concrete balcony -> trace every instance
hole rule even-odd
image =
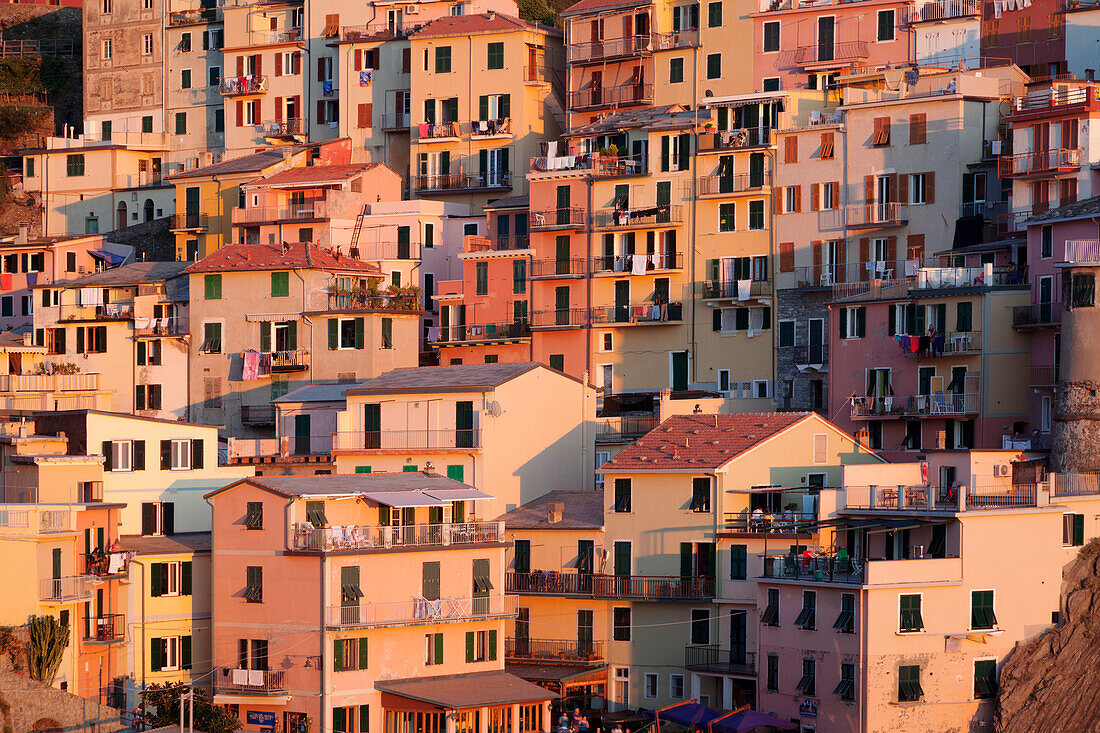
[[[794,53],[793,60],[796,65],[804,69],[821,68],[833,68],[866,61],[868,57],[868,43],[864,41],[847,41],[830,44],[817,44],[798,48]]]
[[[284,670],[252,670],[228,667],[215,667],[213,671],[213,682],[216,693],[231,693],[239,695],[273,696],[286,694],[287,690]]]
[[[457,345],[463,344],[517,341],[530,337],[530,327],[526,321],[509,321],[511,322],[466,324],[456,326],[440,327],[439,335],[437,343]]]
[[[977,0],[931,0],[909,7],[909,23],[933,22],[957,18],[961,18],[980,15],[981,3]]]
[[[209,216],[205,214],[174,214],[169,217],[169,229],[174,232],[186,231],[201,232],[206,231],[209,226]]]
[[[52,392],[95,391],[99,389],[99,373],[87,373],[85,374],[46,374],[42,375],[32,374],[23,375],[17,374],[0,375],[0,392]]]
[[[86,553],[82,555],[84,559],[85,574],[99,578],[106,578],[124,576],[128,573],[130,562],[133,557],[133,553],[127,552],[104,552],[102,553]]]
[[[619,255],[608,255],[592,258],[592,274],[597,275],[606,275],[625,276],[635,274],[651,274],[657,272],[664,272],[677,271],[683,269],[683,255],[679,252],[656,252]]]
[[[479,621],[508,618],[515,615],[515,597],[502,595],[475,597],[427,599],[423,598],[391,603],[373,603],[363,602],[352,605],[332,606],[326,608],[325,623],[329,628],[376,628]]]
[[[51,604],[61,604],[89,600],[95,596],[95,588],[102,582],[93,576],[87,575],[81,575],[56,578],[45,578],[40,580],[40,590],[39,599],[42,603]]]
[[[584,327],[588,322],[588,310],[583,308],[563,308],[534,311],[529,314],[529,323],[532,330],[560,330]]]
[[[747,291],[740,288],[739,281],[721,280],[705,280],[702,284],[702,297],[707,299],[722,300],[743,300],[770,297],[772,293],[772,280],[750,280]]]
[[[1080,149],[1057,148],[1049,150],[1001,156],[998,161],[998,172],[1001,178],[1023,178],[1077,170],[1080,166]]]
[[[595,87],[569,93],[569,107],[573,110],[586,110],[617,106],[638,106],[651,104],[653,100],[653,84],[626,83],[622,85],[610,87]]]
[[[537,231],[579,229],[585,226],[586,210],[578,208],[561,208],[529,212],[529,230]]]
[[[260,94],[267,92],[268,80],[267,75],[248,75],[241,77],[231,77],[223,78],[219,85],[219,91],[224,96],[238,96]]]
[[[626,209],[605,208],[594,211],[594,229],[605,230],[656,227],[664,225],[682,224],[684,219],[683,206],[676,204],[660,204],[646,207],[633,207]]]
[[[741,174],[705,176],[699,179],[698,192],[700,197],[719,197],[745,193],[758,193],[769,185],[770,177],[768,170],[756,174],[747,173]]]
[[[945,332],[941,334],[942,341],[937,349],[935,342],[929,341],[927,348],[914,351],[910,349],[905,349],[901,352],[902,356],[908,358],[925,359],[981,354],[983,349],[981,331],[968,331],[966,332]]]
[[[74,531],[70,509],[56,509],[42,508],[37,505],[17,504],[0,505],[0,536],[32,536]]]
[[[276,410],[274,405],[269,404],[267,405],[242,405],[240,414],[242,424],[250,426],[274,426],[276,421]]]
[[[981,395],[977,392],[972,393],[900,396],[890,397],[872,397],[856,396],[852,398],[851,411],[851,418],[855,420],[872,419],[901,419],[927,417],[946,417],[978,414],[981,410]]]
[[[167,317],[165,318],[135,318],[133,333],[134,337],[145,338],[175,336],[181,336],[189,333],[189,324],[186,318],[178,317]]]
[[[595,442],[600,443],[613,443],[628,442],[641,437],[657,427],[660,422],[659,417],[655,415],[621,415],[617,416],[597,418],[596,425]]]
[[[126,627],[125,614],[106,614],[98,617],[85,617],[83,639],[86,644],[110,644],[125,641]]]
[[[772,127],[756,127],[752,128],[738,128],[712,133],[699,134],[699,154],[722,152],[746,148],[767,147],[772,144],[773,132]]]
[[[559,664],[564,663],[577,663],[586,664],[604,660],[604,642],[596,640],[588,641],[535,639],[518,637],[505,637],[505,658],[509,660],[530,661]]]
[[[922,485],[846,486],[844,492],[844,509],[861,511],[918,512],[947,512],[952,513],[965,511],[1033,507],[1038,505],[1041,484],[1006,484],[969,486],[961,488],[940,488]]]
[[[327,219],[329,215],[327,202],[323,200],[317,200],[303,204],[295,204],[284,207],[266,207],[234,208],[231,213],[231,222],[233,226],[252,225],[257,225],[269,223],[292,222],[314,221]]]
[[[530,265],[530,279],[554,279],[583,277],[586,272],[586,258],[578,258],[558,259],[547,259],[533,260]]]
[[[1100,266],[1100,240],[1095,239],[1087,240],[1066,240],[1065,245],[1065,263],[1071,265]]]
[[[511,174],[505,170],[484,173],[468,174],[441,174],[412,176],[412,188],[419,193],[466,193],[470,192],[508,190],[512,189]]]
[[[263,134],[265,138],[275,141],[304,141],[308,134],[308,126],[303,118],[293,118],[264,122],[263,127]]]
[[[168,22],[168,27],[176,27],[223,22],[222,8],[210,7],[206,8],[194,9],[170,12]]]
[[[718,645],[690,645],[685,647],[685,667],[688,671],[712,674],[743,676],[755,676],[756,672],[755,663],[755,653],[742,650],[721,649]]]
[[[762,580],[782,580],[808,584],[877,585],[927,584],[961,581],[962,563],[960,558],[939,558],[917,557],[895,560],[872,559],[868,560],[835,555],[819,556],[807,560],[787,554],[765,556]]]
[[[521,595],[578,596],[617,599],[672,601],[714,598],[715,593],[715,578],[706,576],[693,576],[687,577],[667,576],[611,575],[556,571],[534,571],[529,573],[508,572],[506,576],[506,592]]]
[[[856,229],[875,229],[904,226],[908,223],[908,205],[892,202],[885,203],[874,203],[859,205],[851,205],[842,210],[846,217],[847,226]]]
[[[418,450],[426,451],[463,449],[481,449],[481,431],[477,429],[394,430],[388,430],[339,432],[333,436],[333,451],[377,451],[395,450],[399,451]]]

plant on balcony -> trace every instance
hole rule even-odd
[[[240,720],[225,707],[213,704],[208,689],[200,687],[189,688],[181,683],[154,684],[148,686],[142,693],[146,727],[156,728],[177,724],[180,718],[180,701],[181,695],[191,690],[195,693],[194,702],[194,729],[215,733],[231,733],[241,728]]]
[[[392,286],[387,289],[386,293],[388,300],[388,310],[412,311],[419,310],[420,298],[420,287],[413,285],[407,286]]]
[[[29,638],[26,648],[30,677],[48,686],[52,684],[60,666],[64,652],[68,646],[70,633],[67,625],[63,625],[54,616],[34,616],[28,623]]]
[[[67,375],[71,375],[80,373],[81,369],[79,365],[72,363],[63,362],[51,363],[41,362],[35,365],[34,375],[49,375],[54,374]]]

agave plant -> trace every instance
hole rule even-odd
[[[70,632],[68,625],[62,625],[54,616],[35,616],[28,622],[29,639],[27,646],[29,676],[47,685],[52,685],[61,663],[64,652],[69,643]]]

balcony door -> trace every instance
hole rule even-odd
[[[823,319],[809,319],[808,324],[809,343],[808,344],[808,363],[813,364],[820,364],[824,363],[824,338],[825,328]]]
[[[475,446],[474,433],[474,422],[473,405],[472,401],[458,401],[455,406],[456,447],[463,448],[471,448]]]
[[[490,610],[490,602],[489,597],[492,586],[490,579],[490,561],[486,559],[474,559],[473,564],[473,587],[472,591],[473,605],[473,614],[478,615],[487,615]]]
[[[831,16],[818,17],[817,40],[817,61],[832,61],[835,57],[835,18]]]
[[[555,325],[569,325],[569,286],[560,286],[555,288]]]
[[[364,443],[363,447],[366,449],[380,449],[381,435],[380,404],[364,404]]]
[[[1039,323],[1051,323],[1053,312],[1053,277],[1048,275],[1039,278],[1038,287],[1039,317]]]
[[[629,321],[629,307],[630,289],[628,280],[619,280],[615,281],[614,322],[624,322]]]
[[[589,609],[580,609],[577,613],[577,639],[578,653],[582,655],[587,655],[592,653],[594,648],[594,612]]]
[[[293,451],[295,455],[308,455],[310,452],[311,416],[308,414],[295,415],[294,424],[294,446]]]
[[[747,612],[743,610],[729,612],[730,627],[729,648],[729,663],[743,665],[747,659]]]

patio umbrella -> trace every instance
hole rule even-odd
[[[692,700],[682,703],[653,711],[645,711],[641,714],[646,718],[651,718],[655,720],[659,731],[661,722],[672,723],[692,729],[700,728],[708,725],[711,721],[724,716],[712,709]]]
[[[782,730],[796,730],[798,725],[789,721],[784,720],[757,711],[745,709],[713,723],[711,727],[714,733],[748,733],[764,726],[770,726]]]

